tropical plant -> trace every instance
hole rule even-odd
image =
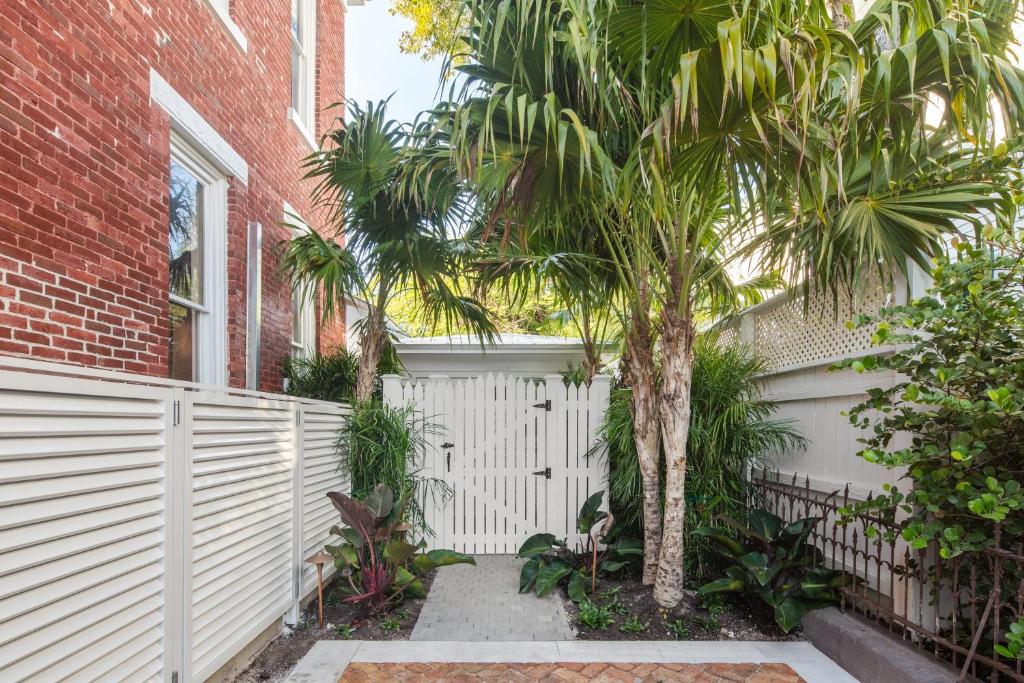
[[[385,485],[403,501],[404,521],[409,521],[417,531],[428,534],[432,531],[426,527],[423,511],[428,500],[447,501],[451,495],[451,489],[443,480],[421,476],[418,460],[428,446],[426,437],[439,429],[424,418],[418,416],[413,406],[393,407],[375,399],[353,404],[339,431],[336,448],[342,467],[349,475],[352,497],[363,500],[380,484]]]
[[[518,557],[527,559],[520,572],[519,593],[534,591],[541,598],[561,583],[566,583],[569,597],[580,604],[595,590],[598,574],[622,571],[643,553],[640,544],[631,539],[615,538],[613,517],[600,509],[604,491],[598,491],[586,500],[577,518],[577,531],[587,539],[583,548],[570,548],[566,539],[559,539],[549,533],[538,533],[528,538],[519,548]]]
[[[334,559],[335,566],[344,579],[351,594],[343,602],[363,605],[369,612],[380,612],[400,603],[407,595],[425,597],[425,590],[418,576],[439,567],[462,563],[476,564],[471,556],[449,550],[436,549],[423,553],[420,547],[404,540],[411,527],[404,519],[404,510],[410,499],[407,495],[396,500],[390,488],[381,483],[361,502],[339,492],[329,492],[327,496],[340,514],[344,527],[331,527],[331,533],[339,537],[339,543],[326,545],[326,550]]]
[[[877,314],[860,316],[852,323],[873,329],[872,341],[896,350],[841,362],[836,367],[863,372],[892,369],[900,379],[890,387],[870,389],[869,398],[849,411],[850,423],[866,432],[859,455],[867,462],[902,471],[907,490],[891,485],[879,496],[844,510],[848,518],[865,511],[899,523],[903,539],[918,550],[937,542],[943,558],[992,546],[998,529],[1007,539],[1024,536],[1024,496],[1021,457],[1024,452],[1024,263],[1019,245],[1013,237],[989,229],[985,233],[1001,238],[994,244],[956,243],[955,256],[941,259],[933,270],[934,283],[926,295],[903,306],[886,307]],[[879,532],[871,525],[868,534]]]
[[[749,497],[747,473],[770,455],[803,446],[804,440],[790,421],[772,419],[777,403],[761,396],[761,378],[767,371],[767,362],[745,348],[720,344],[716,334],[710,333],[697,339],[691,392],[692,410],[687,462],[686,531],[712,524],[716,515],[723,514],[738,517],[744,513]],[[642,519],[642,478],[634,448],[628,389],[615,389],[611,395],[610,404],[600,428],[601,445],[593,453],[606,453],[609,460],[609,500],[611,509],[627,529],[634,528]],[[717,555],[701,538],[691,538],[690,551],[687,556],[687,571],[702,581],[717,569]]]
[[[603,244],[624,304],[626,360],[644,494],[645,580],[656,569],[655,598],[670,607],[682,599],[687,458],[697,320],[731,306],[735,291],[725,267],[757,246],[761,264],[830,286],[840,282],[855,286],[865,269],[893,269],[938,252],[943,232],[954,230],[958,219],[987,211],[1002,214],[1000,168],[988,162],[993,146],[990,108],[994,99],[1015,134],[1024,116],[1022,70],[1012,66],[1010,20],[1020,3],[991,1],[904,3],[879,0],[852,23],[845,3],[712,0],[670,12],[650,1],[573,3],[566,0],[468,0],[464,84],[453,102],[437,108],[428,127],[443,148],[430,150],[428,168],[453,167],[474,183],[480,201],[507,242],[535,230],[556,236],[586,230],[599,235],[581,244]],[[658,515],[658,431],[665,451],[664,514]],[[932,101],[945,109],[934,126],[924,117]],[[655,386],[654,344],[661,346],[661,383]]]
[[[798,625],[807,612],[837,602],[844,578],[842,574],[821,566],[822,555],[819,549],[805,542],[819,519],[806,518],[787,524],[779,517],[764,510],[750,510],[746,525],[724,514],[717,518],[728,528],[702,527],[693,530],[693,535],[711,540],[721,554],[733,563],[725,571],[725,577],[709,582],[699,589],[698,594],[704,596],[719,592],[744,592],[756,595],[774,610],[775,621],[783,631],[788,632]],[[733,531],[741,536],[740,540],[735,539]]]
[[[358,355],[340,346],[336,351],[328,353],[315,353],[307,357],[296,358],[288,355],[282,361],[282,374],[286,381],[285,393],[289,395],[335,402],[350,402],[354,398],[359,360]],[[396,353],[391,345],[387,344],[377,367],[377,376],[374,381],[373,396],[379,400],[382,387],[379,375],[401,372],[401,367]]]
[[[404,192],[402,178],[409,140],[407,129],[386,117],[386,101],[363,108],[355,104],[348,105],[349,121],[343,122],[328,136],[332,144],[308,157],[307,177],[317,181],[312,197],[314,205],[325,214],[336,234],[328,238],[311,229],[299,227],[302,234],[282,244],[279,266],[303,295],[311,300],[319,294],[325,320],[344,308],[344,303],[356,297],[366,302],[369,314],[357,323],[360,353],[354,399],[362,403],[370,397],[379,362],[388,342],[385,310],[398,291],[416,292],[429,319],[450,326],[458,319],[486,337],[494,330],[483,306],[452,288],[460,268],[462,250],[453,235],[459,221],[472,213],[473,205],[454,173],[437,172],[422,180],[422,191],[412,198]]]
[[[584,600],[579,605],[579,611],[577,619],[580,624],[585,627],[594,630],[604,630],[614,623],[614,618],[611,613],[611,610],[606,606],[600,605],[588,600]]]
[[[649,628],[650,622],[641,621],[640,618],[634,615],[625,620],[619,627],[622,632],[633,635],[644,632]]]

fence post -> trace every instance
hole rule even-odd
[[[301,403],[295,402],[293,406],[294,412],[293,428],[295,432],[293,436],[292,499],[292,579],[293,583],[292,594],[292,603],[287,616],[288,623],[297,624],[299,619],[301,606],[304,560],[303,556],[304,502],[304,409]]]

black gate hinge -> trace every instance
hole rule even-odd
[[[552,410],[552,403],[550,399],[549,399],[541,403],[534,404],[533,407],[538,408],[543,408],[549,412]]]
[[[544,476],[545,478],[550,480],[552,477],[552,471],[551,467],[546,467],[545,469],[533,472],[532,474],[536,476]]]

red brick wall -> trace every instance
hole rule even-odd
[[[231,386],[245,386],[246,231],[249,220],[264,225],[261,389],[280,390],[280,359],[289,352],[291,301],[288,287],[277,275],[274,253],[277,242],[289,235],[280,224],[285,200],[315,225],[299,166],[310,149],[287,116],[290,94],[289,0],[231,0],[231,16],[249,41],[246,53],[235,44],[204,0],[3,0],[0,9],[0,352],[162,376],[167,376],[169,323],[167,310],[169,117],[149,96],[150,67],[160,73],[249,164],[248,185],[231,178],[228,191],[228,373]],[[320,108],[343,97],[344,0],[318,0],[317,103]],[[329,125],[334,113],[320,112],[319,126]]]

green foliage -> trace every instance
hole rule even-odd
[[[933,271],[934,282],[927,295],[906,305],[882,309],[877,315],[858,317],[853,324],[873,327],[875,344],[896,346],[894,351],[840,363],[836,366],[862,372],[893,369],[901,379],[890,388],[870,389],[868,399],[849,411],[850,423],[868,432],[859,455],[870,463],[904,471],[908,491],[888,486],[882,495],[842,511],[849,517],[864,512],[878,513],[888,520],[900,519],[902,537],[916,550],[937,542],[944,558],[992,545],[997,527],[1009,538],[1020,538],[1024,531],[1024,491],[1021,487],[1021,459],[1024,454],[1024,267],[1016,244],[1005,239],[994,256],[990,247],[958,243],[955,258],[941,258]]]
[[[713,334],[699,338],[696,345],[691,394],[692,407],[687,466],[687,530],[710,524],[716,515],[742,516],[748,497],[746,471],[772,453],[802,446],[803,440],[791,422],[771,419],[777,403],[762,398],[760,378],[766,371],[766,361],[741,348],[719,346]],[[609,408],[601,427],[601,436],[609,457],[609,485],[611,508],[620,521],[631,528],[638,528],[642,515],[641,476],[634,443],[629,389],[617,389],[612,392]],[[688,572],[705,579],[714,569],[715,557],[707,543],[698,537],[688,550]]]
[[[350,475],[352,495],[358,499],[365,498],[379,483],[388,486],[399,498],[407,500],[406,516],[420,532],[430,533],[423,516],[424,505],[430,498],[445,502],[451,495],[451,490],[442,480],[421,477],[416,457],[426,448],[425,436],[438,428],[418,418],[412,406],[400,408],[391,407],[375,398],[361,403],[353,404],[350,412],[345,418],[336,443],[336,449],[343,467]]]
[[[412,23],[412,28],[402,32],[398,46],[403,52],[418,54],[425,60],[456,54],[465,48],[460,39],[465,30],[466,14],[464,0],[395,0],[389,10],[392,14],[404,17]]]
[[[333,558],[335,566],[346,582],[343,586],[350,594],[343,602],[364,605],[368,611],[379,612],[400,603],[406,596],[425,597],[426,591],[417,575],[442,566],[460,563],[476,564],[471,556],[449,550],[434,550],[421,554],[422,545],[414,545],[406,541],[406,533],[412,528],[404,519],[409,496],[396,498],[390,488],[380,483],[361,502],[339,492],[329,492],[327,496],[338,511],[345,526],[331,528],[331,534],[339,537],[339,542],[325,548]]]
[[[805,543],[818,518],[807,518],[788,524],[772,513],[762,510],[751,510],[746,525],[724,515],[717,517],[727,528],[698,527],[692,535],[710,540],[719,552],[731,562],[725,571],[725,576],[702,586],[698,592],[702,597],[719,592],[744,592],[754,594],[774,609],[776,623],[786,633],[800,623],[805,612],[834,603],[838,598],[838,589],[844,580],[842,574],[819,566],[821,551]],[[738,533],[743,541],[733,539],[733,533]]]
[[[995,649],[998,654],[1009,659],[1020,660],[1024,660],[1024,617],[1020,617],[1016,622],[1010,624],[1009,630],[1005,635],[1006,645],[996,644]]]
[[[625,620],[619,627],[622,632],[629,634],[638,634],[644,632],[649,628],[650,622],[644,622],[634,615]]]
[[[357,628],[349,624],[339,624],[334,627],[335,634],[342,640],[351,640],[354,636]]]
[[[316,353],[307,358],[294,358],[286,355],[282,362],[282,374],[286,380],[285,394],[320,400],[339,402],[348,402],[352,400],[355,388],[358,359],[356,355],[344,348],[340,348],[333,352],[325,354]]]
[[[596,604],[587,599],[579,604],[578,622],[585,627],[594,630],[604,630],[614,623],[614,619],[612,615],[611,611],[608,607]]]
[[[666,621],[666,626],[667,628],[677,640],[684,640],[689,639],[691,633],[689,625],[684,619],[676,619],[670,622]]]
[[[400,620],[395,617],[387,617],[379,621],[378,625],[382,632],[387,633],[394,632],[400,630],[402,626]]]
[[[588,373],[586,367],[581,364],[575,364],[569,363],[567,369],[561,372],[563,384],[567,387],[572,386],[579,387],[585,383],[588,379]]]
[[[610,515],[600,509],[604,491],[600,491],[587,498],[580,510],[577,520],[577,531],[588,539],[581,553],[569,547],[566,539],[559,539],[549,533],[537,533],[525,540],[517,553],[519,557],[528,559],[521,569],[519,584],[519,593],[534,591],[540,598],[562,583],[566,583],[568,596],[578,604],[586,601],[598,575],[622,571],[642,556],[642,545],[634,539],[616,537],[617,530]],[[598,547],[603,542],[603,550]]]

